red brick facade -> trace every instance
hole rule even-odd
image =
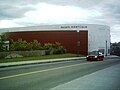
[[[15,41],[16,40],[20,38],[22,38],[22,39],[27,41],[28,42],[35,40],[38,40],[43,46],[46,43],[51,43],[60,42],[64,48],[66,48],[69,53],[77,53],[79,52],[81,54],[85,54],[85,56],[88,52],[88,31],[78,31],[80,32],[74,31],[54,31],[50,30],[52,31],[31,31],[15,32],[9,32],[8,35],[8,39],[11,40],[11,39]],[[79,42],[80,40],[80,44],[79,46]]]

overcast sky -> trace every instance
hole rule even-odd
[[[100,24],[107,25],[111,27],[111,42],[119,42],[120,40],[120,0],[0,0],[0,28],[16,27],[29,26],[48,24]]]

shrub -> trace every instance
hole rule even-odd
[[[55,44],[47,43],[42,47],[41,48],[41,44],[36,40],[32,40],[34,41],[29,43],[24,40],[20,39],[16,40],[18,41],[13,41],[12,39],[10,46],[10,50],[13,51],[26,51],[41,50],[41,49],[44,50],[42,49],[46,50],[46,55],[53,54],[61,54],[66,53],[66,49],[62,48],[64,47],[62,46],[61,45],[59,42],[55,42]]]
[[[31,49],[34,50],[38,50],[42,49],[41,44],[36,40],[32,40],[34,41],[29,43]]]
[[[53,48],[53,45],[50,43],[46,43],[44,46],[45,51],[46,50],[49,50]]]
[[[44,49],[46,50],[46,55],[53,54],[61,54],[66,53],[66,49],[63,48],[63,45],[62,47],[60,43],[56,42],[55,44],[48,43],[44,45]]]
[[[62,46],[61,45],[59,42],[55,42],[57,43],[53,44],[53,50],[54,48],[53,54],[61,54],[66,53],[66,49],[62,48],[64,47]]]
[[[29,43],[24,40],[20,39],[16,40],[18,41],[11,41],[10,48],[11,51],[27,51],[34,50],[38,50],[42,49],[41,45],[37,40],[33,40],[35,41]]]
[[[46,43],[43,48],[46,50],[46,55],[54,54],[52,53],[53,47],[51,43]]]
[[[25,51],[27,46],[27,43],[24,39],[24,41],[21,39],[16,40],[18,41],[12,41],[10,46],[10,50],[15,51]]]

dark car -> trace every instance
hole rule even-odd
[[[86,56],[87,61],[103,61],[104,57],[104,56],[101,52],[95,51],[91,52],[90,52],[87,57]]]

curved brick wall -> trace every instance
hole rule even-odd
[[[20,38],[22,38],[22,39],[27,41],[28,42],[35,40],[38,40],[43,46],[46,43],[51,43],[60,42],[64,48],[66,48],[69,53],[77,53],[79,52],[81,54],[85,54],[85,56],[88,52],[88,31],[79,31],[81,32],[73,31],[54,31],[50,30],[52,31],[31,31],[15,32],[9,32],[8,35],[8,39],[11,40],[11,39],[15,41],[16,40]],[[78,41],[80,41],[80,46],[78,46]]]

